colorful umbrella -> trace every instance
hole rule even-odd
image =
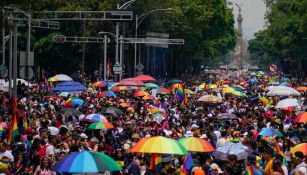
[[[130,107],[130,104],[128,103],[121,103],[120,106],[124,108]]]
[[[224,88],[222,92],[225,94],[227,93],[231,93],[236,90],[234,90],[234,89],[230,87],[225,87],[227,88]]]
[[[64,74],[58,74],[60,75],[56,75],[47,79],[49,80],[47,81],[51,82],[66,81],[72,81],[74,80],[70,77]]]
[[[90,114],[86,116],[83,120],[90,122],[107,122],[107,120],[103,115],[97,114]]]
[[[218,103],[222,101],[216,96],[212,95],[205,95],[201,97],[196,101],[199,101],[207,103]]]
[[[157,93],[160,94],[169,94],[172,92],[170,90],[164,87],[160,87],[162,88],[157,88]]]
[[[201,84],[197,87],[201,90],[207,89],[207,87],[206,83],[203,83]]]
[[[216,89],[217,87],[217,85],[216,84],[212,84],[208,86],[208,89]]]
[[[291,87],[291,84],[290,84],[286,82],[282,82],[279,86]]]
[[[135,78],[136,79],[143,82],[151,82],[156,81],[156,79],[148,75],[139,75],[133,78]]]
[[[261,135],[262,137],[266,136],[270,137],[274,137],[276,134],[276,130],[272,128],[263,128],[261,131],[261,133],[260,131],[258,135]]]
[[[234,91],[230,93],[238,97],[246,97],[246,94],[242,92],[238,91]]]
[[[151,100],[155,98],[156,97],[149,95],[144,96],[142,99],[145,100]]]
[[[195,137],[185,137],[187,138],[182,138],[177,141],[182,144],[185,148],[187,151],[196,152],[214,152],[215,150],[213,146],[207,141],[203,139]]]
[[[294,120],[294,122],[302,123],[307,122],[307,112],[305,112],[303,113],[298,115]]]
[[[195,94],[192,90],[188,89],[185,89],[185,93],[187,94],[194,95]]]
[[[160,112],[159,108],[155,107],[156,106],[151,106],[147,108],[148,111],[153,114],[158,113]]]
[[[167,87],[172,85],[173,84],[179,83],[183,83],[183,81],[178,79],[173,79],[169,80],[168,82],[166,82],[165,86],[167,86]]]
[[[156,137],[144,138],[142,139],[133,146],[130,150],[130,152],[149,153],[167,154],[182,155],[186,155],[188,154],[184,147],[179,143],[175,140],[161,136],[154,136]]]
[[[141,81],[134,78],[127,78],[122,80],[116,85],[119,86],[129,86],[142,87],[146,85]]]
[[[93,82],[93,86],[98,87],[105,87],[108,85],[103,81],[98,81],[94,83]]]
[[[129,89],[125,86],[113,86],[115,87],[111,87],[111,91],[115,92],[120,91],[124,91]]]
[[[89,129],[95,129],[93,130],[100,129],[111,129],[115,127],[110,123],[108,122],[96,122],[91,124],[90,123]]]
[[[278,102],[275,108],[283,109],[288,110],[286,109],[296,108],[300,108],[302,104],[301,102],[296,99],[287,98],[287,99],[282,100]]]
[[[153,83],[145,83],[145,87],[148,88],[158,88],[159,86]]]
[[[76,107],[81,107],[83,104],[83,100],[79,98],[75,97],[71,98],[70,98],[65,102],[64,107],[67,108],[72,108],[78,106]]]
[[[302,143],[300,144],[299,144],[293,147],[290,151],[291,154],[295,154],[295,152],[301,152],[305,155],[307,155],[307,143]]]
[[[307,87],[305,86],[299,86],[301,87],[297,87],[296,90],[299,91],[307,91]]]
[[[268,106],[270,104],[268,99],[264,97],[257,97],[255,98],[254,98],[250,101],[253,102],[258,101],[262,103],[264,107],[265,105],[265,107]]]
[[[237,160],[242,160],[247,158],[247,157],[251,152],[251,151],[248,147],[244,145],[240,142],[238,143],[230,142],[226,142],[226,143],[220,146],[215,150],[217,151],[213,153],[213,157],[214,156],[218,159],[223,160],[227,160],[228,156],[231,155],[235,155],[237,156]]]
[[[63,159],[59,161],[52,167],[52,171],[64,173],[101,173],[107,171],[121,171],[122,169],[112,158],[107,155],[102,153],[94,152],[82,151],[84,152],[75,152],[68,155]]]
[[[116,97],[116,94],[114,92],[110,91],[102,91],[104,92],[99,92],[98,95],[98,97]]]
[[[239,85],[236,85],[232,87],[234,90],[239,91],[243,91],[244,89],[245,88]]]
[[[59,83],[56,87],[51,90],[54,92],[70,92],[83,91],[87,91],[87,88],[83,85],[81,83],[70,81],[72,82],[67,82]]]
[[[142,90],[139,90],[134,93],[134,97],[141,97],[149,95],[146,91]]]

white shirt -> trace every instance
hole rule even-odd
[[[48,144],[46,148],[46,155],[54,155],[55,153],[54,146],[49,144]]]
[[[14,162],[14,158],[11,152],[11,151],[6,150],[5,152],[0,152],[0,158],[1,160],[3,156],[4,158],[4,156],[9,158],[10,162]]]

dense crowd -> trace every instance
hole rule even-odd
[[[264,75],[254,75],[247,72],[237,72],[219,71],[196,76],[185,76],[181,77],[185,88],[190,89],[196,94],[187,94],[187,103],[184,107],[178,102],[174,93],[157,93],[154,99],[144,100],[140,97],[133,97],[135,89],[131,89],[115,92],[117,97],[98,97],[99,92],[107,89],[95,87],[91,84],[99,79],[82,76],[75,76],[74,80],[82,83],[90,89],[76,94],[71,94],[62,97],[60,93],[50,91],[55,84],[46,86],[45,82],[39,82],[30,87],[20,83],[18,84],[17,111],[18,134],[9,142],[11,125],[14,120],[13,111],[14,101],[10,99],[7,92],[0,92],[1,115],[0,120],[2,129],[0,147],[0,174],[23,174],[50,175],[57,174],[50,169],[54,164],[72,152],[85,151],[102,152],[110,156],[123,168],[123,172],[105,172],[105,174],[129,174],[133,175],[154,174],[180,174],[181,168],[184,162],[184,156],[172,156],[166,155],[162,157],[163,168],[159,172],[150,169],[150,154],[144,154],[130,153],[129,151],[140,139],[155,136],[163,136],[175,139],[194,136],[206,140],[216,148],[228,142],[240,142],[251,149],[248,156],[243,159],[235,154],[228,155],[226,160],[221,160],[212,153],[193,153],[193,167],[189,170],[189,174],[226,174],[233,175],[248,174],[251,170],[253,174],[280,175],[307,175],[306,154],[300,151],[290,154],[291,147],[307,141],[307,123],[293,122],[299,111],[306,111],[305,107],[307,95],[306,91],[301,91],[301,96],[293,97],[303,103],[295,109],[275,109],[274,106],[281,100],[288,97],[282,96],[266,97],[267,90],[271,79]],[[78,113],[85,115],[97,113],[103,114],[114,127],[113,129],[91,130],[88,127],[90,123],[82,118]],[[74,106],[71,110],[77,111],[77,114],[65,113],[64,104],[71,96],[77,96],[85,101],[82,106]],[[224,94],[222,91],[224,86],[243,85],[242,93],[246,93],[246,97]],[[262,128],[272,127],[282,134],[272,137],[262,137],[258,134]],[[207,94],[221,97],[220,103],[205,103],[197,100],[202,96]],[[305,82],[294,79],[287,79],[280,77],[277,81],[287,81],[294,89]],[[151,113],[149,109],[153,107],[163,110],[163,115],[157,116]],[[108,107],[120,110],[123,114],[101,112]],[[217,84],[217,88],[199,88],[200,83]],[[220,113],[235,114],[235,118],[225,118],[221,119],[217,117]],[[269,105],[253,99],[259,97],[265,97],[269,100]],[[166,80],[159,80],[156,84],[165,85]],[[54,128],[58,129],[57,133],[53,132]],[[145,90],[150,93],[151,88]],[[258,82],[249,81],[252,79]],[[124,106],[125,102],[128,106]]]

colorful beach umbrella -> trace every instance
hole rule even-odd
[[[183,81],[178,79],[172,79],[168,81],[167,81],[165,85],[167,87],[173,85],[171,84],[183,83]]]
[[[218,86],[215,84],[210,84],[207,89],[216,89]]]
[[[307,122],[307,112],[305,112],[303,113],[298,115],[294,120],[294,122],[302,123]]]
[[[91,123],[89,127],[89,129],[94,129],[92,130],[101,129],[111,129],[115,127],[110,123],[108,122],[94,122],[96,123]]]
[[[74,98],[70,98],[65,102],[64,107],[67,108],[72,108],[78,106],[76,107],[81,107],[83,104],[83,100],[81,98],[73,97]]]
[[[134,93],[134,97],[141,97],[149,95],[146,91],[142,90],[139,90]]]
[[[114,92],[110,91],[102,91],[104,92],[99,92],[98,95],[98,97],[116,97],[116,94]]]
[[[177,141],[182,144],[187,151],[192,152],[214,152],[215,150],[213,146],[207,141],[203,139],[195,137],[185,137],[187,138],[182,138]]]
[[[234,85],[236,86],[232,86],[233,89],[237,91],[241,91],[245,90],[245,88],[239,85]]]
[[[107,120],[103,115],[99,114],[90,114],[86,116],[82,119],[89,122],[107,122]]]
[[[201,90],[207,89],[207,87],[206,83],[203,83],[201,84],[197,87]]]
[[[135,144],[130,150],[130,152],[149,153],[167,154],[178,155],[187,155],[188,153],[185,149],[180,143],[175,140],[161,136],[154,136],[156,137],[144,138],[142,139]]]
[[[225,94],[227,93],[231,93],[236,90],[234,90],[234,89],[230,87],[225,87],[227,88],[223,88],[222,92]]]
[[[238,91],[232,91],[234,92],[229,93],[238,97],[246,97],[246,94],[242,92]]]
[[[85,151],[81,152],[74,152],[68,155],[63,159],[59,161],[52,167],[52,171],[63,173],[102,173],[106,171],[121,171],[122,169],[112,158],[105,154],[97,152],[92,152]]]
[[[270,103],[268,99],[264,97],[255,97],[257,98],[253,98],[251,101],[251,102],[255,102],[258,101],[262,103],[264,105],[262,106],[266,106],[265,107],[269,105]]]
[[[136,79],[143,82],[151,82],[156,81],[156,79],[148,75],[139,75],[133,78],[135,78]]]
[[[159,86],[153,83],[145,83],[145,87],[148,88],[158,88]]]
[[[50,82],[54,82],[63,81],[63,82],[66,81],[72,81],[74,80],[70,77],[64,74],[58,74],[60,75],[56,75],[52,77],[48,78],[49,83]]]
[[[98,81],[92,84],[94,85],[92,86],[97,87],[107,87],[107,84],[103,81]]]
[[[307,155],[307,143],[302,143],[300,144],[299,144],[295,146],[291,149],[290,148],[290,153],[293,154],[295,154],[295,152],[301,152],[305,155]]]

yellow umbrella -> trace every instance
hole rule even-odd
[[[231,93],[235,91],[234,89],[230,87],[227,87],[223,89],[223,93],[226,94],[227,93]]]

